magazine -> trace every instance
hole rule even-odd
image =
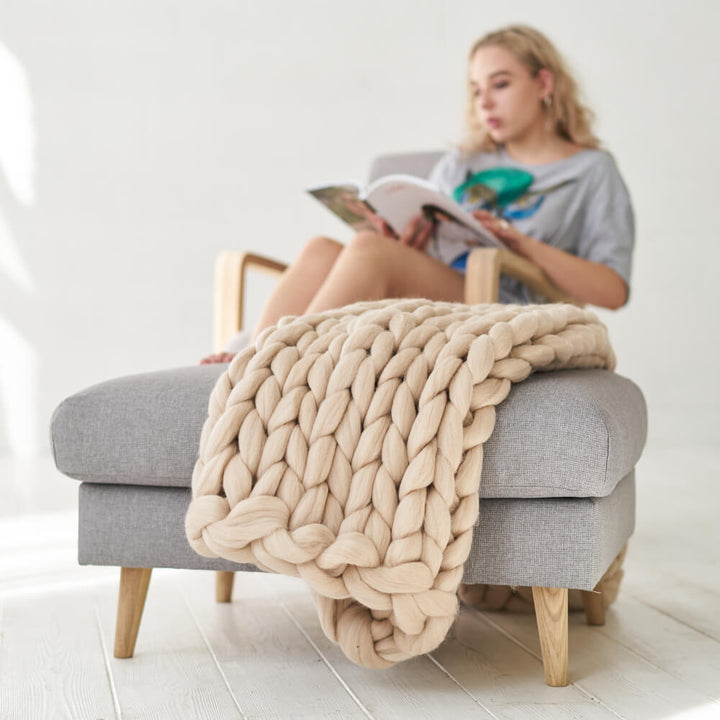
[[[496,247],[504,244],[460,205],[425,180],[409,175],[396,174],[380,178],[365,188],[355,181],[350,181],[307,189],[309,193],[357,231],[378,229],[377,217],[385,219],[397,238],[414,216],[423,214],[434,223],[433,241],[446,245],[451,244],[468,248],[477,245]]]

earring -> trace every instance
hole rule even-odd
[[[543,104],[546,109],[549,109],[552,105],[552,95],[548,95],[543,98]]]

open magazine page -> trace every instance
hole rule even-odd
[[[375,230],[377,225],[372,222],[375,213],[370,204],[361,198],[361,191],[358,185],[351,182],[329,186],[312,188],[307,191],[349,225],[357,232],[365,230]]]
[[[468,245],[481,245],[495,247],[503,244],[477,220],[460,205],[426,181],[412,176],[398,175],[391,175],[380,179],[371,185],[367,194],[367,199],[378,214],[386,219],[396,232],[401,232],[415,215],[430,214],[438,219],[438,231],[449,232],[455,240],[462,235],[468,239]],[[453,219],[455,227],[449,227],[448,219]]]
[[[358,183],[351,181],[309,188],[308,192],[349,225],[357,232],[367,230],[376,231],[380,225],[379,218],[383,218],[393,231],[399,235],[405,229],[412,218],[421,214],[433,221],[435,228],[428,250],[431,254],[444,262],[448,262],[476,246],[502,246],[502,242],[493,235],[475,218],[451,198],[443,194],[427,181],[408,175],[391,175],[379,179],[370,185],[366,194]]]

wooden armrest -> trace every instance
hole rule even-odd
[[[576,304],[581,304],[553,284],[538,266],[522,257],[503,248],[478,248],[471,251],[467,260],[465,286],[465,302],[469,304],[490,303],[498,301],[500,275],[505,274],[521,282],[534,291],[540,294],[552,302],[566,302]]]
[[[516,279],[553,302],[579,303],[555,286],[538,266],[516,254],[502,248],[476,248],[468,255],[465,285],[465,303],[472,304],[497,302],[498,298],[500,274],[506,274]],[[286,264],[257,254],[238,251],[225,251],[218,256],[215,266],[214,299],[214,352],[220,352],[229,338],[243,328],[244,292],[246,271],[251,269],[278,275],[288,268]]]
[[[248,268],[274,274],[282,273],[288,267],[283,263],[256,254],[237,251],[225,251],[218,256],[215,266],[214,295],[214,352],[220,352],[228,339],[243,327],[244,291],[245,275]]]

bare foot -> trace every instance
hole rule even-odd
[[[200,360],[199,364],[207,364],[224,363],[228,363],[235,357],[236,353],[223,352],[210,355]]]

